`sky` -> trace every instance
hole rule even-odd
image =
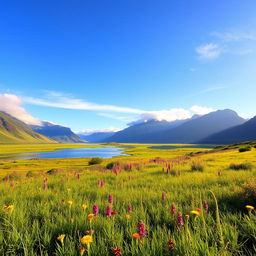
[[[0,16],[0,109],[14,115],[27,123],[40,124],[40,120],[45,120],[71,127],[74,131],[103,130],[121,129],[132,123],[153,119],[170,121],[187,118],[195,114],[204,114],[217,109],[233,109],[246,119],[256,115],[256,4],[255,0],[228,0],[207,1],[203,0],[121,0],[106,1],[102,0],[22,0],[1,1]]]

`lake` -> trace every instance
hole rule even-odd
[[[152,146],[148,148],[155,149],[170,149],[185,148],[201,148],[210,149],[215,147],[217,146],[209,145],[186,145],[188,146],[182,145],[181,146],[175,145],[170,145],[166,146]]]
[[[73,158],[92,157],[111,158],[115,156],[126,155],[122,150],[121,148],[109,147],[103,147],[101,148],[83,148],[63,149],[54,151],[42,152],[38,152],[22,153],[14,154],[2,155],[1,154],[0,159],[31,159],[35,158],[42,159],[66,158]]]

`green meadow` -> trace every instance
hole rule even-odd
[[[95,164],[90,164],[90,158],[62,159],[40,159],[22,160],[0,159],[0,173],[1,177],[0,190],[0,255],[50,256],[55,255],[69,256],[82,255],[117,256],[121,255],[148,256],[160,256],[175,255],[179,256],[256,255],[256,214],[253,208],[256,204],[256,152],[255,143],[243,145],[224,146],[213,150],[194,148],[160,149],[150,149],[150,144],[113,144],[122,148],[130,156],[121,156],[108,159],[96,159]],[[48,144],[36,145],[0,145],[0,156],[29,152],[50,151],[65,148],[85,147],[82,145]],[[249,151],[239,152],[239,147],[250,147]],[[88,147],[102,147],[102,145],[88,145]]]

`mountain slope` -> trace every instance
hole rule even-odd
[[[255,141],[256,139],[256,115],[255,117],[249,120],[243,124],[225,130],[214,134],[210,136],[199,141],[199,143],[220,144],[230,144],[239,142],[250,141]]]
[[[96,133],[88,134],[88,135],[80,133],[77,134],[79,137],[89,142],[94,143],[98,143],[105,142],[107,139],[115,134],[115,132],[94,132]]]
[[[194,143],[217,132],[230,128],[237,125],[243,124],[246,120],[238,116],[236,112],[228,109],[224,110],[218,110],[189,121],[173,129],[168,130],[159,137],[158,138],[158,142],[165,143]]]
[[[0,143],[56,143],[56,141],[50,139],[44,136],[33,131],[24,123],[11,116],[10,115],[0,111]]]
[[[59,125],[53,124],[49,122],[42,122],[42,125],[40,126],[36,125],[32,125],[30,126],[32,130],[36,132],[46,136],[52,139],[61,143],[85,143],[86,141],[82,139],[74,133],[72,131],[70,128]]]
[[[188,120],[179,120],[172,122],[152,120],[151,120],[143,123],[137,124],[136,124],[116,133],[112,136],[111,137],[106,139],[106,142],[114,142],[133,143],[153,143],[156,139],[162,132],[167,131],[167,130],[178,126],[186,122]]]
[[[220,110],[201,116],[195,116],[190,119],[182,120],[178,120],[173,122],[161,121],[150,121],[129,127],[125,129],[114,134],[114,135],[107,139],[107,142],[115,142],[138,143],[194,143],[202,139],[215,133],[234,126],[239,125],[245,122],[245,120],[237,115],[237,113],[231,110],[228,109],[224,110]]]

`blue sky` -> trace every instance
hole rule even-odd
[[[231,0],[200,1],[176,0],[140,1],[136,0],[90,1],[25,0],[23,1],[5,1],[1,3],[0,16],[0,109],[26,113],[41,120],[47,120],[69,126],[75,131],[89,129],[122,128],[132,121],[154,118],[171,120],[184,118],[195,113],[203,113],[215,109],[231,108],[247,118],[256,115],[256,15],[256,2],[252,0],[245,1]]]

